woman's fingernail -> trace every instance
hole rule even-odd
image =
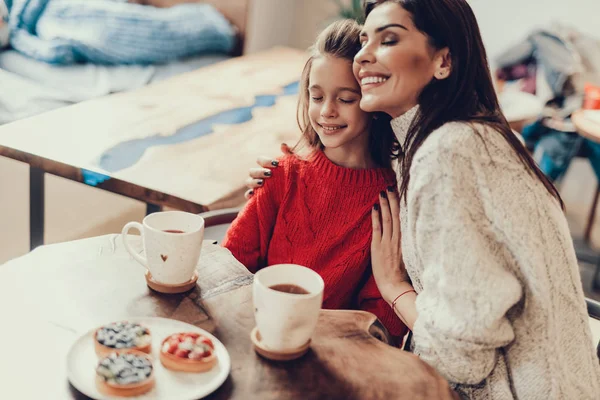
[[[264,174],[264,176],[269,177],[271,176],[271,171],[265,171]]]
[[[394,192],[395,189],[394,186],[388,186],[387,189],[387,191],[391,193]]]
[[[373,210],[379,211],[379,204],[374,204],[373,208],[375,209]]]
[[[273,160],[272,162],[271,160],[271,165],[275,167],[277,167],[279,165],[279,161],[275,160]]]
[[[258,185],[263,185],[264,181],[261,179],[257,181]]]
[[[254,190],[250,190],[248,193],[249,195],[253,195],[254,194]]]
[[[387,199],[387,195],[385,191],[381,191],[380,194],[381,197],[385,199],[386,197]]]

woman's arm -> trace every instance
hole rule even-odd
[[[392,336],[401,339],[406,334],[408,330],[406,326],[396,315],[387,302],[383,299],[381,294],[378,289],[372,274],[361,289],[358,295],[358,303],[359,309],[370,312],[376,315],[378,319],[382,322]]]
[[[265,181],[270,178],[272,174],[271,170],[278,167],[280,161],[264,156],[260,156],[257,160],[258,168],[250,168],[249,172],[249,176],[246,181],[246,185],[248,189],[245,193],[245,198],[248,199],[252,197],[258,188],[262,187]],[[293,153],[287,144],[283,143],[281,145],[281,150],[284,155],[292,155]]]
[[[399,201],[397,193],[394,187],[389,187],[387,192],[380,192],[379,203],[373,206],[372,213],[373,234],[371,248],[373,275],[382,296],[389,306],[408,328],[412,330],[417,316],[415,305],[416,295],[410,281],[402,260],[401,245],[401,230],[399,216]]]
[[[286,167],[282,166],[272,172],[273,179],[252,197],[229,228],[223,241],[222,245],[230,250],[236,259],[246,266],[253,273],[267,264],[267,252],[277,218],[280,204],[285,191]]]
[[[423,267],[421,281],[423,288],[415,303],[418,316],[413,327],[416,354],[435,368],[450,381],[463,384],[478,384],[490,375],[501,349],[514,340],[514,331],[507,314],[511,308],[522,299],[522,286],[513,269],[514,261],[507,245],[508,240],[490,217],[491,209],[497,215],[510,212],[511,204],[493,202],[486,180],[486,173],[501,173],[484,154],[470,154],[449,148],[427,153],[411,166],[411,181],[407,199],[408,217],[419,261]]]
[[[482,171],[475,161],[450,152],[443,152],[418,159],[411,168],[411,184],[409,190],[407,207],[418,258],[423,267],[421,279],[423,289],[418,296],[414,293],[402,262],[400,247],[400,231],[398,199],[394,192],[380,197],[380,210],[373,209],[373,238],[372,251],[374,276],[385,300],[391,303],[401,294],[394,307],[397,314],[413,332],[416,353],[450,381],[463,384],[478,384],[488,376],[494,367],[500,348],[510,343],[515,338],[507,313],[522,297],[522,288],[518,279],[509,267],[513,260],[501,237],[501,233],[496,232],[485,212],[483,199],[488,191],[476,170]]]

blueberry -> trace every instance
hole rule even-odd
[[[138,359],[133,360],[132,365],[137,368],[143,368],[144,366],[143,360],[140,358],[136,358]]]
[[[119,377],[124,378],[131,376],[136,375],[136,371],[129,368],[128,368],[120,371],[118,375]]]

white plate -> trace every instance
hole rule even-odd
[[[134,398],[140,400],[190,400],[202,398],[213,392],[221,386],[229,374],[231,365],[229,355],[224,345],[214,336],[202,329],[180,321],[162,318],[128,318],[127,321],[140,323],[150,329],[152,336],[152,354],[156,383],[155,388],[144,395]],[[159,357],[160,344],[165,337],[177,332],[199,332],[212,340],[215,347],[215,353],[218,359],[217,365],[210,371],[203,373],[188,373],[171,371],[163,367]],[[95,386],[95,370],[98,360],[94,348],[94,333],[97,327],[91,330],[76,340],[69,352],[67,358],[67,370],[68,378],[72,385],[83,394],[95,399],[112,399],[101,394]]]

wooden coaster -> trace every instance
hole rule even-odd
[[[279,352],[269,349],[264,346],[261,341],[261,337],[257,327],[255,327],[250,334],[254,349],[261,356],[268,359],[276,361],[289,361],[297,359],[301,357],[306,354],[310,347],[311,339],[304,345],[296,349]]]
[[[188,291],[194,288],[198,279],[198,273],[196,270],[190,280],[184,283],[178,284],[168,284],[160,283],[154,280],[150,272],[151,271],[146,270],[145,276],[147,284],[151,289],[161,293],[168,294],[174,294],[183,293]]]

